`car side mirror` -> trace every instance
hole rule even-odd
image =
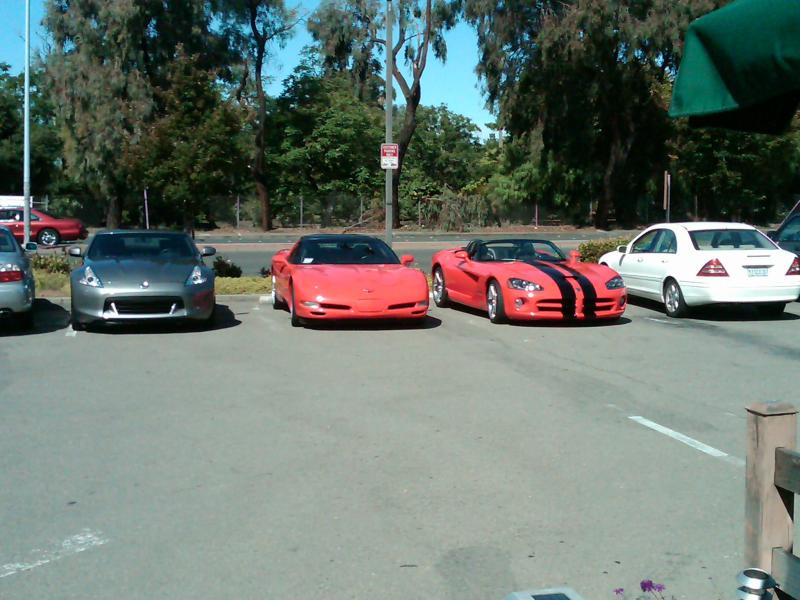
[[[625,254],[627,251],[627,246],[623,245],[621,245],[617,247],[617,251],[622,254]]]
[[[82,248],[77,246],[74,246],[69,248],[68,252],[69,256],[76,257],[80,257],[83,255]]]
[[[468,253],[464,250],[457,250],[454,255],[455,257],[463,260],[467,260],[469,257]]]
[[[202,257],[206,257],[215,255],[217,250],[213,247],[203,246],[205,247],[202,247],[200,252]]]
[[[29,242],[25,244],[25,251],[28,252],[34,253],[36,252],[38,248],[38,244],[34,242]]]
[[[403,266],[407,266],[411,265],[414,261],[414,256],[412,255],[403,255],[400,260],[400,261]]]
[[[778,236],[778,232],[774,230],[766,232],[767,237],[773,241],[777,241]]]

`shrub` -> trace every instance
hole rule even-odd
[[[228,278],[238,278],[242,276],[242,269],[232,261],[221,256],[217,256],[214,261],[213,268],[217,277]]]
[[[70,274],[71,266],[67,257],[62,254],[35,254],[30,257],[32,268],[50,273]]]
[[[256,276],[249,276],[247,277],[217,277],[215,280],[215,289],[217,294],[224,295],[253,294],[263,294],[271,292],[271,280]]]
[[[606,238],[602,239],[585,241],[581,243],[578,248],[582,262],[598,262],[601,256],[606,253],[614,250],[621,245],[627,245],[631,241],[626,238]]]

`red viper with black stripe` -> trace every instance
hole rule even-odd
[[[440,251],[433,256],[431,270],[434,300],[439,307],[457,303],[486,311],[491,321],[500,322],[511,320],[561,320],[568,321],[618,319],[625,311],[627,298],[624,283],[618,273],[606,266],[580,262],[576,251],[567,255],[550,240],[510,238],[494,240],[474,240],[465,247]]]

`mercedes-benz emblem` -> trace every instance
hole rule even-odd
[[[150,283],[146,280],[141,283],[141,288],[145,289],[149,287]]]

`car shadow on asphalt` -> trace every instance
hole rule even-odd
[[[559,328],[582,328],[611,327],[625,325],[632,321],[628,318],[623,316],[617,319],[611,320],[600,319],[595,320],[509,320],[504,324],[514,327]],[[489,320],[485,310],[476,309],[458,304],[451,304],[445,309],[438,309],[447,311],[451,310],[480,318],[489,323]]]
[[[329,321],[316,320],[310,321],[308,320],[303,323],[304,328],[315,330],[358,331],[415,330],[426,330],[438,328],[442,324],[441,320],[428,314],[425,319],[420,323],[401,321],[395,319],[375,320],[361,320],[357,319]]]
[[[676,320],[676,322],[683,321],[694,321],[743,322],[766,321],[794,321],[800,319],[800,315],[784,311],[781,315],[773,316],[761,314],[755,306],[744,304],[740,305],[734,304],[719,304],[692,308],[687,316]],[[647,299],[629,297],[629,304],[657,312],[661,316],[667,317],[663,303]]]
[[[68,326],[70,318],[69,312],[61,306],[46,299],[39,298],[34,301],[34,324],[32,328],[27,329],[17,323],[7,319],[0,319],[0,338],[5,337],[27,336],[51,333],[55,331],[61,330]]]
[[[171,334],[188,334],[208,332],[232,328],[241,324],[233,312],[227,305],[217,304],[215,316],[212,323],[208,325],[187,321],[146,321],[126,323],[102,323],[89,326],[86,331],[91,334],[124,335]]]

